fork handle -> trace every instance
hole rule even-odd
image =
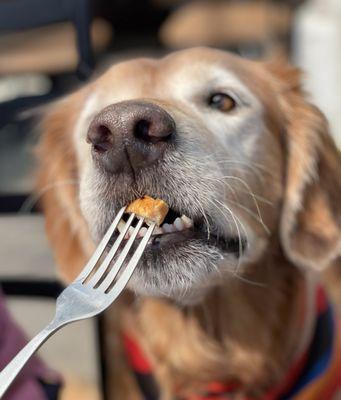
[[[44,329],[33,338],[12,360],[0,373],[0,399],[2,399],[5,393],[16,377],[36,351],[40,348],[47,339],[51,336],[61,327],[52,322]]]

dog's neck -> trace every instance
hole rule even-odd
[[[155,374],[163,388],[168,388],[170,395],[180,388],[185,393],[213,381],[236,382],[244,393],[258,395],[280,382],[297,355],[306,346],[309,341],[313,325],[309,302],[309,287],[306,278],[282,256],[273,256],[267,255],[261,262],[247,267],[247,279],[258,284],[254,284],[238,279],[228,279],[226,283],[214,289],[201,304],[189,307],[180,307],[169,301],[149,298],[141,299],[133,311],[133,327],[129,324],[146,354],[155,366]]]

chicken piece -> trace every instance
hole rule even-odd
[[[165,218],[169,210],[168,206],[163,200],[159,199],[154,199],[149,196],[144,196],[144,197],[136,200],[129,204],[126,210],[127,213],[134,213],[139,216],[144,217],[147,223],[150,224],[154,222],[159,226],[161,225]]]

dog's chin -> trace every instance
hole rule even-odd
[[[223,255],[218,248],[205,243],[199,239],[189,239],[181,242],[165,245],[161,248],[156,248],[152,246],[148,246],[144,254],[129,283],[128,287],[138,294],[145,296],[166,297],[174,300],[180,303],[186,304],[199,301],[206,293],[209,288],[216,284],[220,274],[220,265],[223,259]]]
[[[221,283],[225,276],[235,269],[246,245],[246,241],[233,236],[225,238],[213,235],[209,235],[194,226],[182,231],[153,235],[149,241],[141,259],[128,284],[129,289],[141,296],[164,297],[183,305],[187,305],[200,302],[211,288]],[[104,234],[95,229],[95,241],[99,241]],[[141,238],[136,240],[133,250],[137,248]]]

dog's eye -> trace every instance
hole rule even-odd
[[[208,104],[209,106],[217,109],[223,112],[228,112],[232,110],[236,107],[236,103],[234,99],[230,96],[224,93],[216,93],[212,95],[211,95],[208,100]]]

